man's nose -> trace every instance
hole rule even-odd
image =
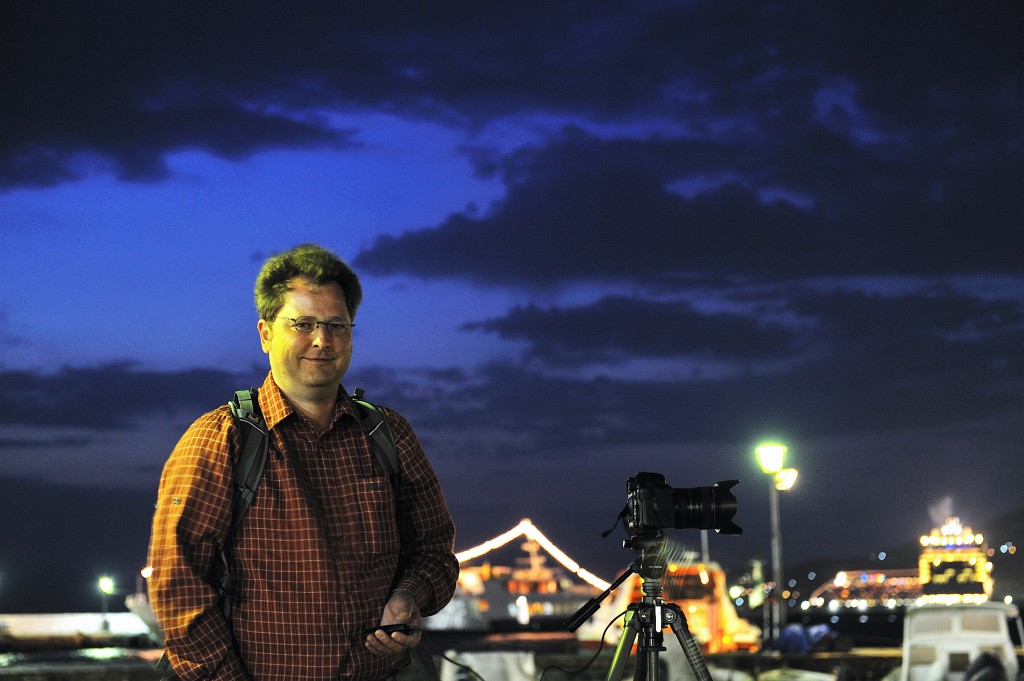
[[[312,342],[314,346],[321,347],[330,347],[333,339],[326,324],[319,324],[312,334]]]

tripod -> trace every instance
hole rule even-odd
[[[623,630],[605,681],[620,681],[633,645],[637,642],[637,657],[634,670],[633,681],[660,681],[659,653],[666,650],[663,644],[663,628],[670,627],[681,647],[697,681],[712,681],[698,645],[688,628],[685,616],[676,604],[666,602],[662,597],[661,577],[666,567],[663,557],[663,536],[658,532],[648,536],[634,537],[623,543],[637,553],[637,559],[605,592],[585,605],[565,624],[573,632],[596,611],[602,601],[631,574],[638,574],[642,579],[641,588],[643,595],[640,601],[635,601],[628,606]]]

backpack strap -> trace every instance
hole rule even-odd
[[[237,527],[254,501],[256,492],[265,470],[269,448],[269,441],[266,424],[259,409],[256,389],[251,388],[247,390],[238,390],[229,405],[239,427],[241,438],[241,448],[234,467],[235,499],[232,524],[228,535]]]
[[[234,532],[255,500],[255,494],[266,468],[269,449],[269,439],[266,424],[259,409],[256,388],[237,391],[228,406],[240,430],[241,446],[237,457],[234,461],[234,499],[232,513],[232,522],[226,535],[224,544],[216,546],[219,575],[216,586],[219,597],[219,606],[225,617],[230,620],[232,606],[231,586],[232,582],[225,549]],[[166,649],[155,667],[163,672],[171,669]],[[166,679],[178,679],[172,675]]]
[[[364,398],[364,390],[357,387],[350,397],[355,404],[359,413],[363,427],[370,441],[372,449],[382,470],[390,479],[397,498],[401,469],[396,446],[389,422],[381,410],[375,405]]]
[[[232,582],[227,558],[226,547],[255,499],[255,495],[266,468],[269,449],[268,429],[259,409],[256,388],[236,391],[232,401],[228,405],[240,431],[241,445],[234,463],[234,498],[231,523],[223,545],[217,546],[217,557],[220,563],[217,590],[220,597],[220,607],[226,618],[230,619],[232,604]]]

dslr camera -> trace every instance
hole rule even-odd
[[[636,476],[627,479],[626,525],[632,537],[659,533],[662,528],[691,529],[713,529],[722,534],[739,534],[743,531],[731,520],[737,509],[737,500],[730,490],[739,480],[721,481],[710,487],[674,488],[667,484],[663,475],[657,473],[639,472]]]

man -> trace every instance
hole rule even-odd
[[[181,679],[336,679],[370,681],[385,679],[408,662],[408,649],[419,642],[421,617],[439,611],[453,596],[459,566],[453,554],[454,527],[435,474],[410,424],[394,411],[383,408],[398,448],[401,471],[396,500],[391,481],[379,468],[355,407],[340,384],[352,354],[352,321],[363,296],[358,278],[342,260],[316,245],[302,245],[268,260],[257,278],[255,294],[261,347],[269,357],[270,371],[258,393],[258,402],[269,429],[269,456],[255,501],[229,540],[233,493],[232,462],[240,444],[240,433],[226,405],[204,415],[191,426],[172,452],[161,478],[150,549],[149,599],[163,629],[169,661]],[[217,547],[226,543],[232,581],[232,611],[228,620],[220,611],[214,581]],[[396,622],[416,626],[412,634],[363,631]]]

